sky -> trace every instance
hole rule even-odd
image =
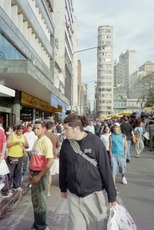
[[[74,13],[77,17],[78,37],[78,50],[84,49],[97,46],[97,31],[99,26],[106,25],[113,26],[114,44],[113,43],[114,51],[114,60],[119,60],[119,55],[126,52],[128,50],[135,50],[137,57],[137,68],[144,64],[147,60],[154,61],[154,0],[74,0]],[[94,83],[97,79],[97,50],[93,49],[88,51],[75,53],[81,61],[82,67],[82,82],[88,83],[89,89],[89,93],[90,97],[94,96]]]

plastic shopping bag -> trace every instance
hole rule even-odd
[[[4,159],[0,161],[0,175],[5,175],[9,173],[9,170],[5,160]]]
[[[115,205],[117,206],[112,207],[110,210],[107,226],[107,230],[137,230],[136,224],[135,223],[133,219],[129,213],[126,209],[126,208],[121,205],[117,204]]]

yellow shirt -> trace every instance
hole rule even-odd
[[[22,144],[18,145],[20,144],[16,145],[15,145],[8,148],[8,156],[13,157],[23,157],[23,151],[24,149]],[[19,141],[21,142],[25,142],[25,140],[24,135],[22,135],[18,138],[16,134],[14,133],[13,132],[12,137],[11,143]]]

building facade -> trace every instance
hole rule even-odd
[[[128,50],[123,54],[122,52],[119,57],[119,61],[114,67],[114,78],[115,78],[114,82],[116,83],[115,87],[118,87],[120,95],[119,94],[119,98],[128,98],[130,97],[129,93],[131,82],[131,74],[133,74],[137,69],[136,52],[135,50]]]
[[[81,93],[80,108],[80,113],[83,115],[87,115],[89,110],[88,109],[88,87],[86,83],[81,83]]]
[[[36,1],[38,0],[1,0],[0,3],[0,80],[2,85],[10,88],[15,91],[15,97],[0,97],[0,107],[6,107],[10,109],[5,113],[0,111],[6,121],[6,115],[8,121],[6,125],[11,124],[18,123],[22,120],[31,121],[37,118],[41,118],[45,119],[55,112],[64,112],[70,104],[72,91],[70,93],[72,73],[72,57],[75,33],[73,30],[73,5],[71,0],[60,1],[48,0]],[[68,21],[71,28],[67,26]]]
[[[100,117],[109,114],[113,112],[113,27],[111,26],[100,26],[98,29],[98,40],[97,61],[97,77],[96,98],[96,109],[97,117]]]

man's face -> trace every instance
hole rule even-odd
[[[40,124],[35,124],[34,129],[35,135],[39,137],[43,136],[45,132],[45,127],[41,127],[43,126]]]
[[[73,128],[67,124],[64,124],[64,132],[65,134],[67,139],[75,139],[76,135],[77,128],[75,128],[77,127]]]
[[[114,133],[119,133],[120,131],[120,126],[118,126],[114,125],[113,127]]]
[[[31,132],[32,131],[32,127],[30,125],[28,128],[28,132]]]

